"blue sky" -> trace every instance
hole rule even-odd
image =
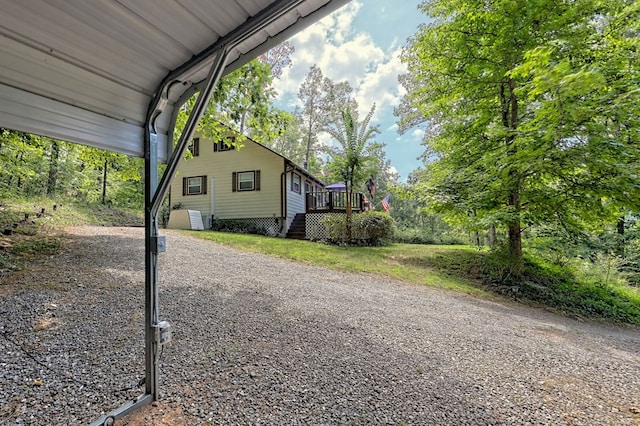
[[[420,0],[399,0],[393,2],[389,0],[353,0],[352,2],[290,39],[296,50],[292,56],[292,66],[284,71],[280,79],[274,83],[279,95],[278,106],[291,112],[295,108],[299,86],[307,75],[311,66],[317,64],[325,75],[335,82],[348,81],[353,88],[363,116],[375,102],[377,111],[371,123],[379,125],[381,132],[376,141],[386,143],[386,152],[393,168],[399,173],[401,181],[405,181],[409,173],[419,167],[422,163],[416,158],[423,153],[422,141],[423,131],[416,129],[403,135],[397,133],[396,118],[392,111],[399,103],[404,92],[398,82],[398,75],[406,71],[398,56],[408,37],[415,33],[419,24],[426,21],[426,16],[416,9]],[[329,139],[322,142],[329,143]]]

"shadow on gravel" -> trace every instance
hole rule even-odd
[[[242,290],[231,292],[225,286],[215,287],[177,286],[161,290],[165,313],[174,320],[176,344],[167,347],[162,368],[167,381],[165,389],[169,406],[180,406],[186,393],[196,408],[185,410],[202,422],[212,417],[213,423],[242,424],[266,423],[271,424],[391,424],[495,424],[500,422],[501,415],[481,402],[487,397],[476,383],[466,382],[455,376],[437,354],[411,350],[408,341],[369,334],[370,324],[357,325],[342,320],[342,316],[349,317],[349,312],[312,312],[288,308],[284,301],[260,290]]]
[[[144,232],[139,239],[127,236],[115,234],[109,235],[90,235],[85,236],[76,234],[67,235],[68,240],[68,245],[66,249],[68,255],[71,260],[76,260],[78,264],[85,263],[88,257],[86,252],[90,250],[100,255],[91,257],[91,262],[89,266],[100,268],[105,268],[116,269],[126,271],[144,271],[144,261],[145,255],[144,242]],[[128,254],[127,256],[112,256],[116,250],[121,250],[125,248]]]

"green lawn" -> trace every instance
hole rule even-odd
[[[499,256],[470,246],[451,246],[394,244],[382,247],[341,247],[305,241],[249,235],[204,231],[184,231],[193,236],[248,251],[257,252],[318,266],[322,266],[343,271],[369,273],[408,282],[491,299],[507,298],[523,303],[542,307],[573,317],[623,323],[640,324],[640,290],[626,286],[581,281],[571,270],[542,264],[531,258],[527,258],[525,275],[516,281],[512,278],[501,279],[499,271],[502,261]]]
[[[483,255],[476,249],[468,246],[450,246],[395,244],[383,247],[341,247],[305,241],[230,233],[187,231],[191,235],[248,251],[263,253],[318,266],[323,266],[343,271],[370,273],[388,277],[412,283],[453,290],[473,295],[488,297],[492,294],[483,289],[480,281],[473,276]]]

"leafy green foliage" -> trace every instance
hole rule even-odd
[[[232,219],[213,219],[211,228],[213,231],[237,233],[248,234],[267,235],[267,230],[263,227],[256,225],[254,222]]]
[[[6,199],[47,195],[74,199],[90,203],[100,202],[122,207],[141,207],[143,202],[142,160],[79,145],[0,128],[0,195]]]
[[[431,232],[429,229],[417,227],[413,227],[409,228],[397,228],[393,237],[393,241],[398,243],[413,244],[427,244],[434,245],[438,244],[451,245],[463,245],[467,244],[467,238],[465,238],[459,233],[453,231]]]
[[[510,266],[508,249],[504,247],[488,253],[482,253],[482,259],[476,265],[478,276],[492,292],[524,302],[539,305],[577,317],[601,319],[617,322],[640,324],[640,292],[628,286],[611,268],[607,269],[606,265],[612,259],[600,259],[596,262],[584,260],[563,265],[550,262],[539,257],[525,256],[524,269],[522,275],[514,275]]]
[[[615,223],[622,207],[638,212],[639,166],[638,122],[640,93],[637,89],[638,75],[638,2],[615,1],[606,3],[582,0],[576,2],[518,1],[433,0],[422,2],[422,8],[434,21],[421,27],[402,54],[410,73],[401,80],[408,90],[399,112],[402,131],[414,125],[429,124],[425,139],[425,169],[418,173],[416,188],[428,202],[429,207],[474,233],[497,226],[505,231],[512,273],[523,273],[522,232],[540,226],[553,226],[566,236],[594,232],[605,223]]]
[[[349,238],[347,230],[347,224],[346,217],[341,214],[329,214],[322,217],[321,222],[327,231],[329,235],[329,242],[333,244],[345,244],[349,242]]]
[[[349,234],[346,215],[340,214],[329,214],[324,216],[321,221],[325,227],[329,234],[329,243],[343,245],[374,246],[389,244],[394,235],[395,229],[393,218],[387,213],[372,211],[353,214],[352,220],[352,231],[351,235]]]
[[[356,105],[351,96],[352,89],[348,82],[335,83],[323,75],[322,70],[314,64],[299,88],[298,99],[302,102],[302,107],[296,110],[296,117],[304,133],[305,153],[303,165],[310,165],[314,156],[318,153],[318,134],[324,131],[329,124],[340,120],[341,112],[344,108],[355,110]]]
[[[358,122],[356,112],[348,108],[342,110],[341,120],[326,126],[325,131],[338,143],[338,147],[330,147],[326,149],[331,159],[327,165],[334,175],[339,177],[340,181],[345,183],[347,197],[346,210],[346,222],[348,239],[352,238],[352,209],[351,202],[354,185],[365,182],[366,177],[374,174],[377,157],[373,154],[381,145],[371,141],[379,132],[378,126],[368,127],[375,110],[374,104],[362,122]]]
[[[393,219],[389,214],[375,211],[368,211],[355,215],[353,224],[356,236],[362,235],[368,246],[376,246],[386,244],[390,242],[394,235],[395,228]]]

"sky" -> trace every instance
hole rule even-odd
[[[422,162],[417,158],[425,151],[421,145],[424,132],[416,128],[401,135],[397,132],[397,118],[393,114],[394,107],[398,106],[404,92],[398,81],[398,75],[407,72],[399,57],[401,50],[406,44],[407,38],[416,33],[419,24],[426,22],[426,16],[416,8],[420,0],[352,0],[350,3],[290,39],[296,50],[291,56],[292,66],[286,69],[274,85],[279,95],[276,105],[284,110],[293,111],[298,102],[299,87],[314,64],[320,67],[324,76],[330,78],[334,83],[349,81],[360,109],[360,116],[364,117],[375,102],[377,110],[370,124],[378,125],[381,131],[375,140],[386,144],[385,150],[392,167],[400,176],[400,181],[406,181],[408,174],[419,167]]]

